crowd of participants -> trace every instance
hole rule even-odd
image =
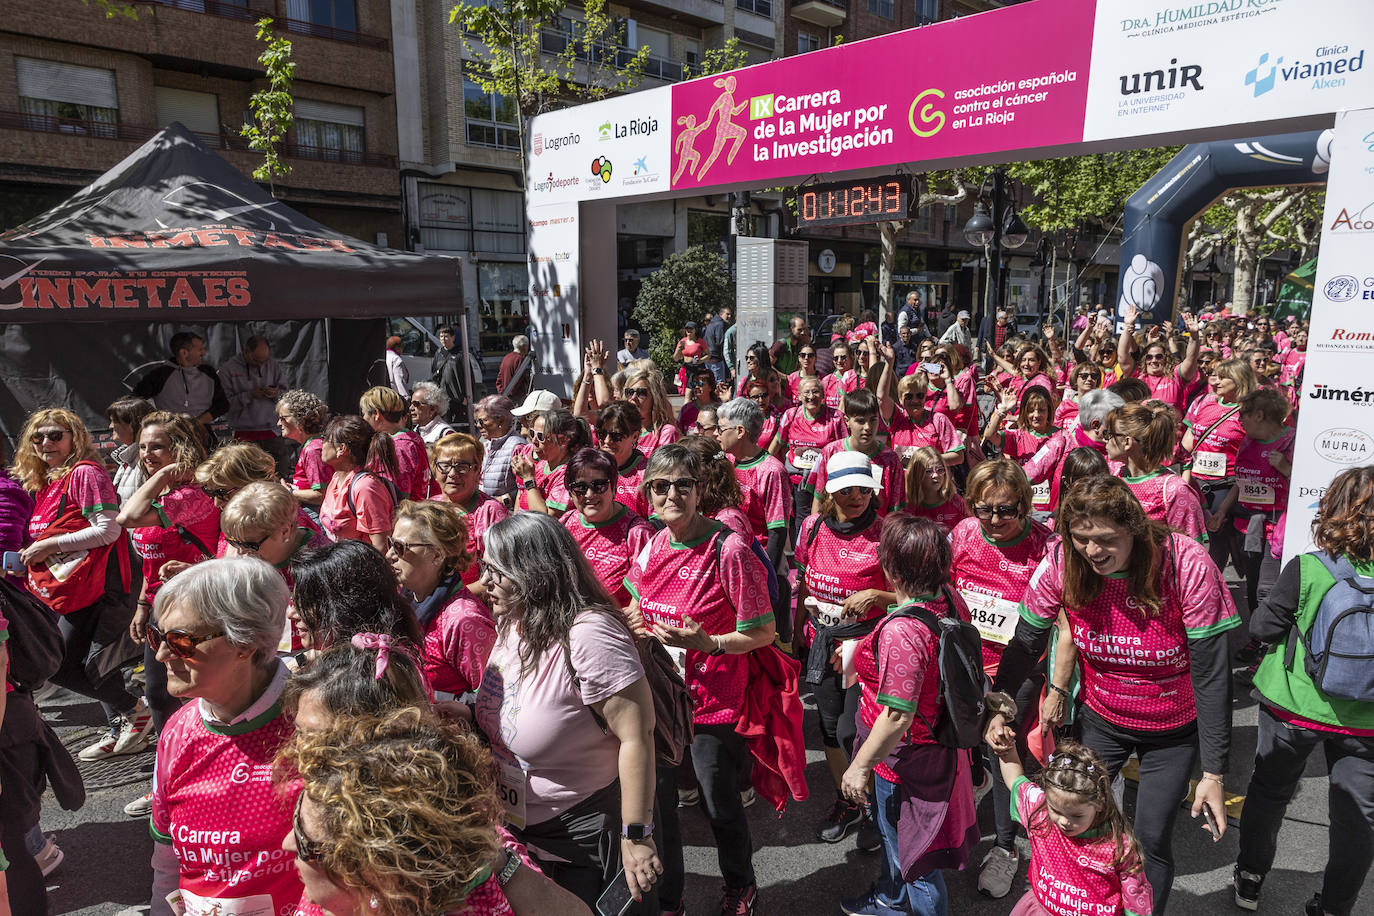
[[[1160,915],[1171,898],[1175,820],[1185,805],[1218,836],[1226,831],[1226,774],[1253,767],[1233,884],[1237,905],[1255,910],[1305,758],[1320,743],[1330,768],[1333,849],[1308,914],[1350,914],[1374,854],[1374,705],[1327,694],[1307,666],[1312,623],[1336,583],[1374,573],[1374,467],[1345,470],[1322,497],[1314,552],[1279,569],[1306,330],[1225,316],[1140,327],[1132,311],[1118,336],[1104,314],[1023,337],[1000,312],[983,339],[928,336],[911,320],[888,341],[876,324],[846,316],[820,347],[801,318],[778,346],[750,346],[739,380],[691,357],[677,375],[686,406],[674,411],[664,368],[590,342],[571,404],[537,389],[518,406],[498,395],[476,404],[477,437],[438,424],[432,392],[371,388],[348,414],[299,389],[275,398],[280,434],[300,446],[291,475],[254,442],[213,443],[198,420],[123,397],[107,413],[119,446],[106,463],[77,415],[57,407],[31,414],[0,488],[1,532],[28,574],[6,579],[6,602],[34,600],[57,615],[64,660],[49,681],[100,702],[110,728],[77,756],[88,762],[157,747],[153,787],[125,810],[148,818],[155,841],[151,913],[478,914],[756,912],[760,898],[747,806],[834,794],[815,837],[878,853],[869,892],[835,902],[845,914],[946,913],[945,871],[976,867],[981,894],[1006,898],[1023,868],[1016,836],[1029,837],[1028,889],[1009,913]],[[0,757],[0,808],[11,911],[46,914],[39,791],[57,775],[30,688],[11,679]],[[940,673],[945,619],[976,626],[989,709],[974,748],[945,740],[950,698]],[[718,899],[686,901],[680,818],[699,806],[713,834],[724,886]],[[1233,664],[1262,704],[1255,761],[1230,760]],[[1134,755],[1139,794],[1133,822],[1118,809],[1111,783]],[[807,742],[824,748],[824,788],[804,774]],[[1229,562],[1246,581],[1240,614],[1221,571]],[[143,696],[129,692],[120,666],[142,662]],[[816,734],[803,732],[802,693],[815,703]]]

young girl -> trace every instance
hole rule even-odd
[[[1014,740],[992,745],[1000,761],[1002,777],[1013,797],[1012,816],[1025,828],[1031,843],[1028,890],[1011,912],[1011,916],[1069,916],[1089,912],[1106,916],[1152,916],[1152,889],[1144,876],[1141,851],[1130,826],[1114,801],[1107,766],[1093,749],[1071,742],[1061,743],[1042,772],[1033,779],[1026,778]],[[989,696],[990,706],[998,696],[1006,703],[998,712],[1014,710],[1009,698],[996,694]]]
[[[912,452],[906,474],[907,510],[916,516],[928,518],[941,524],[947,530],[951,530],[961,521],[969,516],[968,508],[963,498],[956,492],[954,480],[947,467],[940,452],[930,446],[924,446]]]

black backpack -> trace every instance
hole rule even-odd
[[[9,680],[20,690],[31,691],[56,673],[62,663],[64,650],[56,615],[49,608],[23,588],[15,585],[6,576],[0,576],[0,612],[8,622]]]
[[[969,749],[983,744],[985,703],[984,698],[989,686],[982,664],[982,640],[977,628],[957,614],[962,601],[948,586],[943,586],[942,594],[950,609],[950,616],[938,616],[920,605],[909,605],[891,613],[875,628],[872,641],[876,665],[878,649],[878,635],[884,625],[897,616],[919,619],[937,638],[936,657],[939,675],[940,711],[933,725],[917,712],[916,717],[942,747]]]
[[[355,501],[354,489],[360,480],[367,476],[375,477],[385,486],[393,501],[393,507],[398,507],[401,501],[401,495],[395,483],[388,477],[369,470],[363,469],[358,472],[350,483],[346,493],[346,504],[350,513],[356,518],[357,512]]]

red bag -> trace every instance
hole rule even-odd
[[[124,590],[128,590],[131,578],[130,561],[121,536],[112,543],[92,550],[53,554],[37,566],[28,567],[29,590],[60,616],[94,605],[105,592],[108,563],[112,550],[116,556]],[[84,530],[90,526],[79,505],[69,504],[66,491],[72,476],[70,471],[63,481],[62,493],[54,519],[34,540],[39,540]],[[94,462],[84,461],[76,464],[74,468],[84,464],[99,468]]]

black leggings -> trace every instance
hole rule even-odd
[[[1163,916],[1174,877],[1172,833],[1198,754],[1197,722],[1165,732],[1144,732],[1128,730],[1109,723],[1086,706],[1081,706],[1082,742],[1101,755],[1113,780],[1133,751],[1140,761],[1138,789],[1134,829],[1145,858],[1144,870],[1152,889],[1156,916]]]
[[[117,715],[128,713],[136,707],[137,699],[126,690],[121,671],[112,672],[98,683],[93,683],[86,670],[86,662],[105,647],[97,639],[97,630],[102,613],[116,613],[127,617],[120,607],[128,596],[107,592],[91,606],[60,616],[58,622],[64,649],[63,661],[57,672],[50,679],[53,683],[82,695],[99,701],[108,721],[113,721]],[[112,556],[109,565],[116,566]]]
[[[843,686],[843,675],[832,670],[817,684],[812,685],[812,697],[816,704],[823,746],[842,748],[846,756],[852,759],[853,747],[856,732],[855,717],[859,701],[859,687],[857,683],[846,690]]]
[[[1038,718],[1039,694],[1045,679],[1044,665],[1037,665],[1036,669],[1024,682],[1014,698],[1020,718],[1016,725],[1016,747],[1028,773],[1032,773],[1040,769],[1027,744],[1027,738],[1030,727]],[[991,793],[997,846],[1005,850],[1013,850],[1018,826],[1011,816],[1011,802],[1010,791],[1001,777],[1000,762],[988,747],[985,760],[991,771]]]

